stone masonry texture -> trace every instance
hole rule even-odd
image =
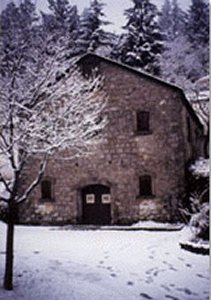
[[[104,78],[104,89],[108,96],[108,102],[106,110],[108,121],[104,134],[104,142],[98,146],[94,153],[88,156],[68,161],[59,160],[59,153],[49,160],[43,177],[51,179],[53,200],[48,202],[43,202],[41,198],[41,190],[40,185],[36,187],[26,202],[21,205],[19,213],[19,222],[31,224],[77,224],[82,222],[83,215],[82,198],[81,194],[84,187],[91,185],[104,185],[110,188],[111,202],[110,206],[111,214],[111,224],[129,224],[139,220],[174,221],[179,219],[178,207],[184,196],[185,190],[185,168],[188,161],[200,155],[197,139],[201,129],[195,117],[185,101],[183,93],[180,89],[140,72],[135,71],[112,61],[90,54],[85,56],[79,61],[79,65],[83,72],[88,72],[95,66]],[[137,111],[149,111],[150,132],[142,135],[137,132],[136,115]],[[152,195],[145,197],[139,195],[139,178],[143,175],[150,175],[152,180]],[[38,165],[38,159],[33,157],[26,167],[23,179],[22,187],[26,186],[30,180],[36,176]],[[191,126],[191,142],[188,138],[187,117]]]

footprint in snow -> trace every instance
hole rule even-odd
[[[171,290],[168,286],[164,285],[161,285],[161,287],[167,291],[171,291]]]
[[[145,283],[149,284],[153,282],[153,281],[152,277],[148,277],[146,281],[145,279]]]
[[[180,300],[178,298],[171,295],[165,295],[165,299],[166,298],[173,300]]]
[[[192,292],[192,291],[187,288],[177,288],[177,290],[183,292],[188,295],[197,295],[197,294]]]
[[[169,286],[174,287],[176,285],[174,284],[169,284]]]
[[[180,257],[178,257],[178,260],[183,261],[184,261],[184,259]]]
[[[169,269],[173,271],[178,271],[178,269],[177,269],[172,266],[170,266]]]
[[[149,300],[154,299],[152,297],[145,293],[140,293],[140,296],[142,296],[142,298],[147,299],[151,299]]]
[[[152,268],[148,270],[144,273],[148,274],[151,274],[155,269],[156,268]]]
[[[195,275],[200,278],[207,279],[209,280],[209,278],[203,275],[198,273],[198,274]]]
[[[127,285],[132,286],[135,284],[131,281],[129,281],[128,280]]]
[[[187,263],[186,266],[190,268],[192,267],[192,265]]]

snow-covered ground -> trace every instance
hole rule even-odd
[[[179,245],[179,240],[185,240],[189,234],[188,229],[184,228],[180,231],[136,231],[82,230],[53,227],[31,227],[17,226],[15,234],[15,257],[14,280],[14,291],[4,291],[2,287],[5,251],[5,235],[6,225],[0,222],[0,300],[7,300],[139,300],[151,299],[156,300],[202,300],[209,299],[209,257],[195,254],[181,249]]]

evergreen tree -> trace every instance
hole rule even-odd
[[[77,42],[77,53],[80,54],[87,53],[85,52],[90,51],[95,52],[99,47],[104,45],[108,45],[109,43],[108,33],[106,33],[102,27],[109,24],[109,22],[104,20],[103,17],[105,16],[103,12],[103,8],[105,4],[97,0],[92,0],[89,8],[85,8],[81,16],[79,32],[79,36]]]
[[[170,0],[165,0],[165,1],[162,7],[160,16],[159,17],[159,26],[161,30],[164,34],[164,39],[167,40],[171,40],[172,36],[172,18],[171,14],[172,12],[172,8]]]
[[[73,56],[75,53],[75,44],[78,34],[79,18],[76,5],[72,6],[70,5],[68,0],[48,0],[49,6],[51,13],[47,13],[41,12],[42,16],[42,20],[43,30],[46,36],[47,37],[52,39],[52,43],[51,48],[54,49],[54,44],[58,44],[65,49],[65,57]]]
[[[30,48],[35,44],[39,45],[38,39],[39,33],[39,27],[37,24],[38,18],[36,14],[36,8],[34,4],[29,0],[25,0],[17,7],[14,3],[10,2],[2,12],[0,16],[1,29],[0,42],[0,58],[1,62],[0,67],[0,72],[6,76],[12,76],[15,68],[17,72],[24,72],[23,68],[19,68],[18,62],[23,60],[32,61],[33,59],[33,53],[31,53]],[[14,67],[14,60],[17,63]]]
[[[50,32],[58,32],[58,35],[62,33],[63,34],[67,34],[68,32],[72,32],[77,29],[78,25],[79,17],[77,13],[77,8],[76,6],[72,6],[70,5],[68,0],[48,0],[50,12],[52,13],[48,14],[42,12],[43,22],[45,29],[46,30]]]
[[[173,40],[181,35],[183,35],[185,32],[187,20],[187,15],[179,6],[177,0],[172,0],[172,10],[171,14],[172,18],[172,29],[171,27],[172,35],[172,40]]]
[[[159,17],[159,24],[161,31],[165,33],[165,40],[170,41],[172,41],[179,36],[185,33],[186,26],[187,20],[187,15],[179,6],[177,0],[172,0],[172,2],[169,1],[171,0],[165,0],[164,4],[161,10],[161,13]]]
[[[127,32],[120,37],[121,48],[114,50],[114,57],[127,64],[137,68],[143,69],[153,74],[159,74],[159,61],[160,55],[162,51],[162,37],[157,21],[158,11],[155,5],[148,0],[133,0],[134,7],[130,8],[125,11],[125,14],[128,20],[126,25],[123,27]]]
[[[188,11],[188,15],[187,34],[188,39],[191,44],[191,50],[198,54],[198,59],[200,60],[202,67],[203,65],[202,71],[203,69],[203,76],[207,75],[209,72],[209,5],[207,0],[192,0],[192,2]]]
[[[208,29],[208,8],[204,0],[192,0],[192,4],[190,7],[188,14],[183,12],[178,5],[177,0],[172,0],[171,14],[172,20],[171,36],[164,44],[164,51],[160,60],[161,68],[161,75],[164,79],[177,84],[183,88],[186,92],[190,92],[194,87],[194,82],[200,78],[208,74],[209,63],[208,36],[209,38]]]
[[[190,92],[194,87],[194,81],[203,76],[204,74],[203,66],[200,60],[196,51],[191,50],[191,45],[185,36],[181,36],[171,41],[167,41],[165,44],[165,49],[160,60],[161,70],[161,76],[163,79],[173,83],[183,88],[185,92]]]
[[[204,0],[192,0],[192,2],[189,9],[188,14],[187,34],[190,41],[194,46],[197,45],[206,45],[206,47],[209,43],[209,6],[208,1]]]

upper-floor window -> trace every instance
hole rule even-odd
[[[41,181],[41,200],[44,201],[53,201],[53,197],[52,184],[52,180],[47,178]]]
[[[148,111],[138,111],[137,114],[137,132],[143,134],[149,133],[150,129],[150,121],[149,123],[150,116]]]
[[[147,175],[144,175],[139,177],[139,195],[142,196],[152,196],[152,180],[151,176]]]

